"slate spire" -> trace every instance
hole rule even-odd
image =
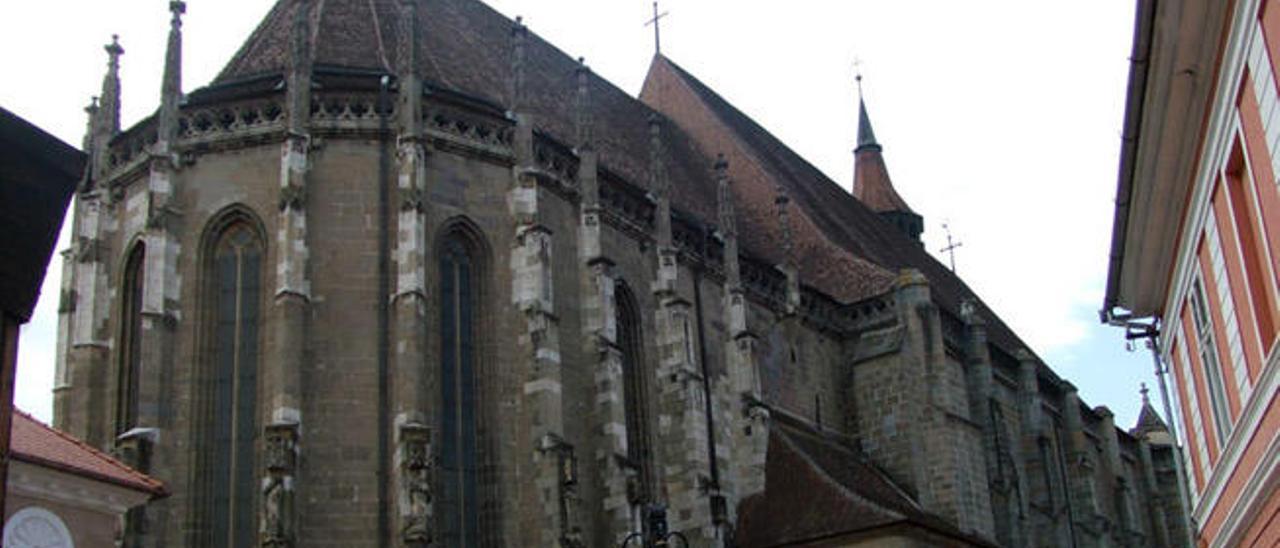
[[[857,140],[857,146],[855,153],[874,148],[875,151],[882,150],[876,139],[874,132],[867,110],[865,100],[861,93],[861,76],[859,76],[859,118]]]
[[[923,231],[923,218],[914,212],[897,192],[889,175],[882,153],[882,147],[876,139],[869,116],[864,94],[862,92],[862,76],[857,76],[859,112],[857,144],[854,150],[855,162],[853,192],[855,197],[886,220],[898,228],[907,237],[918,242]]]

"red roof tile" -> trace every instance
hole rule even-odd
[[[842,251],[801,259],[823,263],[848,254],[861,263],[870,263],[882,272],[909,268],[919,270],[929,280],[932,298],[953,317],[959,318],[962,301],[972,299],[976,304],[978,313],[986,320],[990,339],[1008,353],[1029,348],[961,279],[925,251],[919,243],[910,239],[754,121],[692,75],[667,58],[657,55],[650,70],[641,99],[661,110],[692,134],[701,146],[725,148],[729,143],[741,143],[745,148],[745,155],[762,164],[768,178],[761,186],[782,186],[787,190],[806,222],[818,229],[807,236],[797,230],[797,242],[810,237],[813,246],[827,240]],[[822,270],[811,274],[802,270],[802,279],[839,298],[842,293],[830,287],[847,282]],[[678,113],[672,109],[699,101],[714,117],[691,123],[686,114],[694,110],[686,107]]]
[[[897,525],[923,530],[949,540],[949,545],[986,546],[990,544],[960,531],[943,519],[925,511],[867,459],[832,436],[816,431],[785,416],[776,416],[769,429],[765,492],[748,497],[740,503],[735,543],[744,548],[762,548],[776,546],[790,546]]]
[[[11,459],[52,468],[118,485],[157,496],[163,496],[168,493],[163,483],[131,468],[112,457],[67,434],[46,425],[22,411],[14,410],[11,430]]]

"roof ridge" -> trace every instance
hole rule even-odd
[[[767,129],[726,100],[704,83],[663,54],[655,54],[655,60],[671,66],[679,77],[679,82],[696,96],[703,96],[698,88],[705,89],[735,114],[753,125],[757,129],[780,143]],[[823,243],[840,252],[838,257],[882,271],[889,276],[895,274],[892,270],[866,257],[860,256],[858,252],[842,245],[832,239],[831,235],[814,220],[811,208],[806,207],[805,201],[800,201],[804,220],[811,225]],[[757,152],[748,159],[761,169],[767,171],[779,180],[793,180],[778,171],[769,163],[758,160],[764,153],[748,142],[742,142],[740,138],[741,145]],[[819,170],[805,159],[792,151],[809,169],[821,174]],[[711,114],[721,117],[719,113],[712,107]],[[804,187],[798,180],[795,186]],[[783,144],[783,148],[790,149]],[[827,289],[824,293],[831,293]],[[732,125],[725,121],[726,125]],[[829,179],[822,174],[823,178]]]
[[[120,471],[135,480],[149,487],[157,493],[165,491],[164,483],[127,465],[110,455],[65,432],[46,424],[28,413],[15,407],[13,410],[15,414],[29,421],[34,425],[72,444],[85,451],[92,456]],[[32,455],[18,451],[11,446],[12,455],[22,455],[41,460],[46,460],[36,455]],[[58,463],[70,466],[70,463]],[[82,472],[92,472],[87,469]]]
[[[696,96],[741,139],[743,130],[724,118],[723,108],[758,131],[787,158],[774,158],[773,161],[785,162],[789,159],[796,160],[796,168],[808,171],[795,176],[821,179],[826,185],[796,184],[795,188],[811,193],[807,196],[792,195],[793,201],[833,203],[831,208],[810,208],[804,205],[806,216],[812,218],[824,234],[832,231],[841,233],[830,238],[848,241],[836,245],[885,269],[913,268],[919,270],[929,278],[934,298],[951,317],[959,318],[961,300],[976,299],[987,320],[992,342],[1010,353],[1022,348],[1034,353],[1029,344],[1022,340],[966,282],[931,255],[917,242],[912,241],[864,204],[849,194],[846,190],[767,130],[696,77],[664,56],[679,78],[704,90]],[[751,145],[752,150],[767,161],[774,156]],[[837,192],[849,199],[829,200]],[[871,226],[851,226],[850,221]]]

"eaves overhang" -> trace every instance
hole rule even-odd
[[[1130,70],[1106,292],[1103,304],[1104,322],[1108,314],[1120,308],[1136,317],[1160,315],[1169,286],[1178,240],[1203,143],[1205,122],[1213,97],[1227,18],[1235,3],[1210,0],[1138,0],[1135,36]]]

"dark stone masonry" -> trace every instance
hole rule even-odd
[[[863,106],[855,198],[675,63],[656,55],[639,100],[628,96],[525,28],[474,0],[280,0],[216,80],[184,97],[180,94],[181,2],[174,2],[162,103],[157,114],[128,129],[119,127],[119,45],[112,45],[101,98],[89,111],[87,173],[76,197],[75,241],[66,255],[55,425],[121,456],[171,487],[172,496],[150,504],[123,527],[124,546],[530,546],[607,547],[666,529],[696,546],[1183,546],[1169,437],[1157,417],[1130,433],[1117,428],[1106,408],[1091,409],[956,277],[921,249],[921,218],[894,192]]]

